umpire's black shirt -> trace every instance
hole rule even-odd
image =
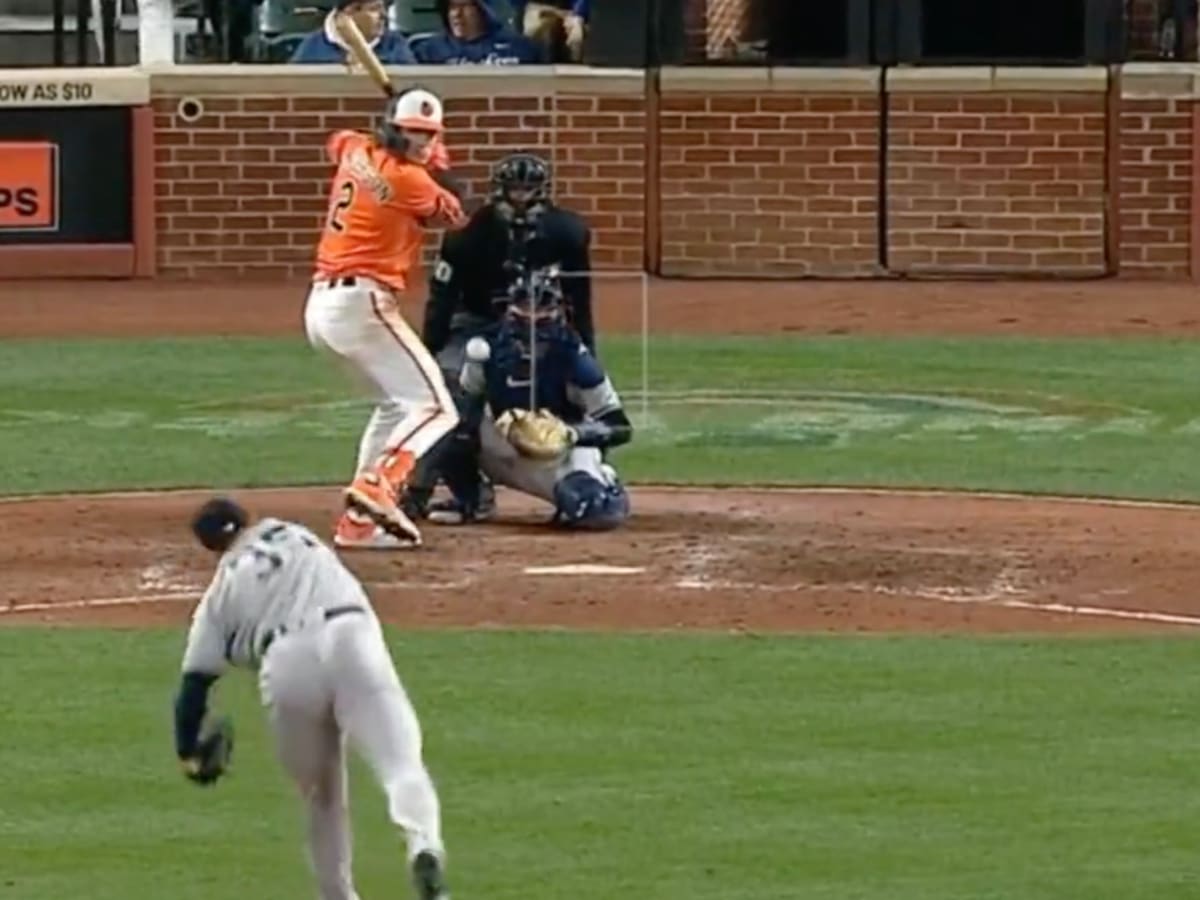
[[[501,217],[492,204],[487,204],[477,211],[463,229],[446,232],[432,276],[424,317],[423,340],[430,352],[436,354],[444,347],[450,336],[452,318],[456,312],[466,312],[493,322],[502,315],[513,276],[507,265],[519,252],[510,224]],[[531,236],[524,248],[525,264],[532,269],[557,263],[563,272],[590,272],[590,230],[582,217],[572,211],[551,205],[538,217]],[[589,275],[564,275],[561,280],[569,321],[590,351],[596,352],[591,302],[591,280]]]

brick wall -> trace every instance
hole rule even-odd
[[[1024,93],[902,94],[890,95],[888,184],[889,266],[898,271],[1033,271],[1068,274],[1099,274],[1105,270],[1104,202],[1105,192],[1105,96],[1100,93],[1048,95]]]
[[[164,274],[197,277],[225,274],[268,275],[308,273],[327,200],[331,170],[324,158],[324,141],[332,129],[369,127],[382,111],[379,100],[371,96],[272,96],[256,85],[257,94],[236,95],[205,90],[192,76],[155,97],[157,203],[160,269]],[[447,121],[456,171],[466,178],[473,197],[485,193],[489,164],[516,149],[537,149],[555,162],[557,196],[589,218],[595,233],[594,267],[642,268],[644,250],[644,213],[645,109],[642,95],[455,96],[447,90]],[[180,118],[179,103],[185,97],[199,100],[205,113],[193,123]],[[440,236],[431,234],[426,255],[431,255]]]
[[[1200,95],[1200,65],[1126,65],[1120,73],[1121,97],[1110,93],[1106,70],[928,69],[894,71],[888,77],[887,209],[877,210],[880,142],[879,73],[873,69],[664,69],[659,103],[648,104],[641,73],[575,71],[548,76],[527,71],[436,75],[427,81],[447,98],[452,151],[474,197],[484,193],[489,163],[510,149],[538,149],[555,161],[557,197],[588,216],[594,228],[593,263],[598,268],[641,269],[647,257],[659,260],[661,274],[687,276],[860,276],[884,273],[878,237],[881,217],[886,228],[888,268],[894,272],[1092,275],[1112,269],[1134,276],[1187,277],[1192,270],[1193,114]],[[326,134],[335,128],[368,126],[380,108],[364,79],[291,67],[238,68],[180,67],[180,71],[152,77],[156,123],[158,262],[164,275],[306,275],[326,203],[329,172],[322,150]],[[184,122],[178,109],[183,98],[197,98],[205,111],[196,122]]]
[[[1119,180],[1121,253],[1121,273],[1141,277],[1181,278],[1189,275],[1191,252],[1191,218],[1193,187],[1193,98],[1133,98],[1123,100],[1120,122],[1121,135]]]
[[[861,275],[876,272],[877,248],[878,103],[875,93],[800,93],[784,84],[778,92],[758,93],[751,90],[714,95],[696,89],[696,84],[682,77],[664,86],[661,126],[662,273],[673,275],[767,274],[772,275]],[[739,76],[729,71],[727,86]]]

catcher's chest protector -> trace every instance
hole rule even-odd
[[[508,409],[530,409],[531,375],[535,375],[534,393],[536,408],[549,409],[569,421],[576,416],[574,407],[567,398],[567,389],[571,376],[569,361],[556,345],[551,345],[548,351],[537,360],[535,369],[529,356],[523,353],[514,345],[510,344],[498,349],[487,371],[487,387],[489,403],[496,414]]]

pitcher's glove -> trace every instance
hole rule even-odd
[[[222,717],[214,722],[201,736],[193,756],[181,760],[185,776],[198,785],[209,786],[215,783],[229,768],[234,742],[232,720],[228,717]]]
[[[574,430],[551,412],[545,409],[534,411],[514,409],[503,412],[496,420],[496,427],[504,438],[524,457],[541,461],[551,461],[561,459],[574,445],[577,436]]]

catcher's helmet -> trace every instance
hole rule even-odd
[[[430,91],[419,88],[410,88],[389,99],[383,119],[378,128],[378,139],[389,151],[401,156],[407,156],[409,151],[409,141],[404,135],[405,131],[421,132],[436,136],[442,134],[444,127],[444,107],[442,101]]]

